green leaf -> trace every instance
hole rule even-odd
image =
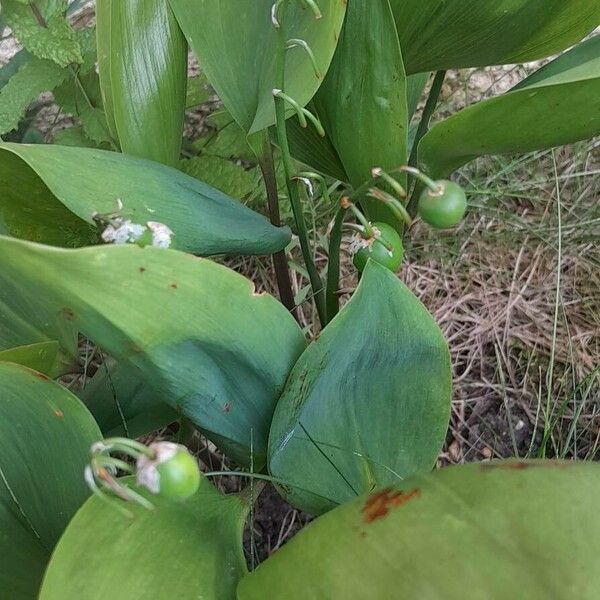
[[[70,127],[59,131],[54,135],[53,144],[75,147],[81,147],[96,148],[97,144],[88,138],[84,131],[83,127]]]
[[[409,74],[435,70],[528,62],[555,54],[578,42],[600,24],[600,4],[587,0],[390,0],[394,14],[404,58],[406,69]]]
[[[275,476],[285,480],[293,488],[285,490],[287,499],[296,506],[314,514],[321,513],[377,486],[391,484],[416,472],[429,470],[434,465],[447,431],[451,393],[451,374],[449,352],[441,332],[431,316],[409,289],[392,272],[370,260],[355,295],[315,342],[310,345],[293,368],[275,412],[269,442],[269,471]]]
[[[0,362],[9,362],[21,365],[53,378],[58,375],[57,368],[59,345],[58,341],[48,341],[11,348],[0,352]]]
[[[215,156],[203,155],[181,161],[180,167],[183,172],[235,198],[246,198],[257,186],[256,170],[248,171],[240,164]]]
[[[132,246],[107,246],[73,250],[63,250],[0,237],[0,291],[22,302],[33,295],[43,301],[48,311],[70,323],[118,361],[137,368],[142,376],[171,407],[190,420],[237,462],[248,465],[253,445],[255,465],[264,464],[269,428],[274,408],[289,372],[304,348],[304,338],[298,325],[284,307],[271,296],[256,293],[250,281],[221,265],[174,251]]]
[[[100,78],[110,123],[114,125],[114,132],[124,153],[177,167],[180,155],[187,82],[187,44],[166,0],[97,0],[97,30]]]
[[[62,67],[67,67],[70,63],[82,63],[81,50],[74,31],[65,18],[66,3],[55,0],[41,0],[37,2],[22,2],[18,0],[2,0],[3,15],[16,38],[31,53],[41,59],[47,59]]]
[[[192,48],[199,58],[206,76],[229,111],[247,133],[256,133],[274,124],[275,116],[272,92],[276,82],[275,72],[277,32],[271,21],[272,0],[168,0]],[[346,9],[347,0],[318,0],[323,17],[316,21],[313,13],[297,2],[286,2],[281,8],[287,27],[288,39],[301,38],[312,48],[320,73],[326,72],[334,52]],[[305,50],[295,47],[286,53],[286,93],[303,106],[311,99],[321,83]]]
[[[219,111],[212,114],[207,118],[207,122],[217,130],[213,131],[195,141],[194,146],[204,154],[208,154],[228,159],[236,158],[249,162],[256,162],[256,157],[248,143],[247,137],[245,132],[227,111]]]
[[[413,117],[422,98],[424,90],[431,74],[429,72],[425,72],[409,76],[407,79],[407,94],[408,114],[411,119]]]
[[[185,108],[189,109],[197,107],[208,101],[213,93],[209,83],[203,72],[193,77],[188,78],[187,83],[186,99]]]
[[[597,499],[600,492],[600,468],[597,464],[532,461],[476,464],[447,468],[427,476],[411,478],[399,485],[356,500],[331,512],[310,525],[243,580],[238,589],[238,600],[263,600],[267,589],[269,597],[296,600],[311,598],[338,600],[417,598],[421,600],[468,600],[521,598],[529,600],[566,599],[591,600],[597,598],[600,574],[597,568],[600,533]]]
[[[133,503],[127,507],[135,516],[131,520],[96,497],[91,498],[77,514],[63,536],[53,556],[43,583],[40,600],[131,600],[135,598],[176,598],[180,600],[233,600],[239,579],[247,572],[241,542],[248,507],[239,496],[223,496],[204,478],[198,493],[183,504],[169,501],[156,496],[148,497],[155,506],[153,512]]]
[[[80,146],[88,147],[97,147],[103,144],[108,148],[115,146],[109,129],[104,111],[99,79],[95,69],[96,56],[95,33],[94,29],[88,28],[77,33],[82,47],[84,63],[77,70],[73,69],[64,83],[54,90],[54,100],[63,110],[76,116],[82,124],[86,139]],[[89,140],[95,143],[90,146]]]
[[[123,436],[136,438],[165,426],[177,420],[179,415],[174,409],[165,403],[161,394],[152,384],[144,380],[142,373],[136,368],[108,359],[103,362],[95,374],[82,390],[77,394],[91,412],[105,437]]]
[[[453,171],[476,157],[487,154],[520,153],[576,142],[600,134],[600,36],[595,36],[557,59],[527,79],[507,94],[481,102],[459,112],[434,126],[419,144],[419,161],[423,169],[437,178],[444,178]]]
[[[31,57],[18,70],[0,90],[0,135],[16,129],[30,104],[38,98],[41,93],[52,90],[63,82],[67,78],[68,73],[52,61]]]
[[[368,2],[351,2],[348,7],[346,18],[338,46],[328,73],[315,98],[315,105],[352,185],[357,188],[372,178],[371,171],[376,166],[390,171],[407,161],[408,114],[406,80],[401,53],[389,0],[372,0]],[[378,200],[364,199],[362,203],[371,220],[389,222],[394,225],[398,219]]]
[[[26,63],[31,59],[31,54],[25,50],[20,50],[5,64],[0,67],[0,90],[4,87],[16,72]],[[0,32],[3,28],[1,22],[0,24]]]
[[[83,478],[83,470],[88,458],[90,445],[102,437],[88,410],[68,391],[41,374],[18,365],[0,362],[0,387],[2,391],[0,402],[0,556],[0,587],[3,596],[12,600],[31,600],[36,597],[46,564],[54,546],[70,520],[89,494]]]
[[[59,343],[58,355],[53,376],[72,371],[78,354],[77,332],[72,323],[67,321],[58,314],[54,308],[48,306],[37,293],[32,293],[28,296],[24,297],[14,294],[10,285],[0,286],[0,350],[12,350],[16,347],[38,345],[42,347],[48,344]]]
[[[344,182],[348,182],[349,178],[333,144],[328,136],[322,138],[314,127],[302,128],[297,118],[293,117],[286,121],[286,125],[290,150],[294,158],[324,174]],[[271,138],[276,142],[276,131],[273,127]],[[316,115],[317,111],[311,103],[308,108]]]
[[[173,248],[204,255],[227,253],[239,254],[269,254],[285,248],[290,239],[290,229],[273,227],[265,218],[207,185],[172,168],[156,163],[116,153],[92,149],[50,145],[32,146],[5,143],[0,145],[0,189],[3,195],[0,204],[0,231],[18,237],[58,245],[79,245],[93,243],[100,232],[94,226],[93,215],[116,212],[119,198],[123,204],[122,216],[140,225],[153,220],[165,224],[174,231]]]

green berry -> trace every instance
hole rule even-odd
[[[418,210],[421,217],[424,221],[433,227],[440,229],[452,228],[458,224],[463,218],[467,208],[467,202],[465,193],[462,187],[451,181],[442,180],[435,183],[440,186],[440,191],[436,192],[429,188],[423,192],[419,200]]]
[[[394,272],[398,270],[402,262],[404,254],[402,239],[396,230],[388,224],[379,222],[372,225],[376,233],[376,238],[367,239],[359,238],[357,243],[360,247],[355,253],[353,257],[353,265],[361,272],[363,272],[369,259],[373,260]]]
[[[197,461],[184,446],[168,442],[157,442],[150,445],[149,449],[153,452],[153,456],[141,455],[137,461],[136,476],[138,484],[148,489],[153,493],[170,499],[182,501],[195,494],[199,487],[201,479],[201,475]]]

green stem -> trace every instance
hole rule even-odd
[[[327,275],[326,300],[327,323],[331,322],[334,317],[339,313],[339,297],[338,293],[339,289],[340,273],[340,257],[341,243],[343,235],[343,224],[346,210],[340,206],[336,214],[330,237],[329,248],[329,257]]]
[[[180,420],[180,426],[178,432],[177,431],[176,443],[187,447],[190,443],[195,432],[195,428],[192,422],[187,418],[182,416]]]
[[[426,104],[424,108],[412,149],[409,161],[409,165],[416,166],[418,159],[418,149],[419,143],[424,136],[428,132],[431,120],[436,108],[446,75],[446,71],[442,70],[436,72]]]
[[[272,146],[267,132],[265,132],[263,139],[263,143],[260,155],[258,159],[267,195],[269,215],[271,223],[277,227],[281,227],[278,192]],[[288,263],[286,254],[283,250],[274,254],[272,258],[275,271],[279,296],[282,303],[292,314],[297,317],[297,312],[291,282]]]
[[[286,102],[282,97],[274,97],[275,105],[278,142],[281,153],[282,162],[286,179],[286,185],[298,233],[301,249],[308,273],[315,300],[317,310],[321,324],[325,326],[326,320],[325,301],[323,283],[315,264],[310,246],[308,230],[303,212],[298,181],[294,179],[294,169],[288,141],[286,125]],[[281,18],[278,32],[279,42],[277,52],[277,88],[284,91],[285,75],[285,65],[286,43],[285,26]]]
[[[409,161],[409,166],[416,166],[418,162],[418,149],[420,142],[429,130],[430,122],[438,103],[440,95],[446,75],[446,70],[436,72],[424,110],[419,125],[412,149]],[[415,218],[417,211],[418,200],[426,186],[420,181],[417,181],[416,185],[413,187],[407,207],[410,216]]]

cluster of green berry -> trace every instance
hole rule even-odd
[[[444,180],[434,181],[415,169],[407,168],[404,169],[426,185],[419,197],[418,204],[418,213],[424,222],[437,229],[447,229],[456,226],[463,218],[467,208],[466,194],[461,186],[451,181]],[[364,224],[358,233],[353,256],[353,264],[361,273],[370,259],[395,272],[401,265],[404,255],[404,249],[402,239],[397,230],[389,224],[381,222]],[[381,197],[376,196],[371,193],[371,197]],[[352,206],[356,215],[356,209]]]

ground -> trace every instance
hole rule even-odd
[[[548,457],[597,459],[600,440],[600,390],[598,376],[600,359],[600,141],[593,141],[525,156],[483,158],[463,168],[456,177],[468,190],[470,210],[467,219],[457,230],[440,234],[417,223],[406,238],[407,260],[399,275],[434,315],[450,344],[454,373],[454,392],[451,423],[439,464],[444,465],[502,457]],[[506,90],[532,68],[507,67],[481,70],[467,70],[449,73],[437,118],[487,96]],[[271,487],[267,487],[258,504],[254,521],[254,554],[258,561],[271,554],[310,519],[284,503]],[[227,263],[255,281],[258,288],[274,291],[274,279],[269,259],[233,259]],[[58,113],[49,96],[43,97],[42,125],[47,133],[70,123],[70,116]],[[324,230],[333,213],[332,207],[306,205],[309,221]],[[223,461],[212,445],[197,436],[198,454],[206,468]],[[344,253],[342,286],[348,297],[356,285],[356,275]],[[188,134],[203,126],[206,108],[188,114]],[[0,43],[0,65],[15,48],[9,37]],[[299,316],[311,335],[312,310],[304,304]],[[306,285],[297,271],[292,272],[296,293]],[[318,264],[324,266],[327,254],[320,246],[317,251]],[[240,483],[223,478],[220,484],[231,489]]]

